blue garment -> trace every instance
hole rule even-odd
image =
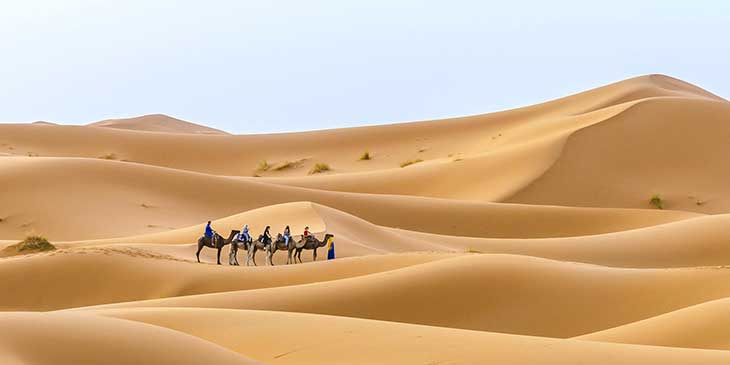
[[[330,260],[335,259],[335,245],[333,241],[330,241],[330,243],[328,251],[328,255],[327,259]]]
[[[205,236],[209,238],[212,238],[213,236],[213,231],[210,225],[211,224],[207,224],[205,228]]]

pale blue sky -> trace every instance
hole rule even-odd
[[[206,1],[162,0],[90,1],[79,0],[0,0],[0,122],[51,121],[78,125],[106,118],[162,113],[238,133],[280,132],[388,123],[484,113],[532,104],[641,74],[663,73],[689,81],[727,98],[730,94],[730,1],[520,1],[312,0],[210,0]]]

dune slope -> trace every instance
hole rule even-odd
[[[18,364],[149,364],[153,363],[198,364],[212,362],[218,364],[255,364],[251,359],[210,342],[204,341],[197,337],[160,327],[124,320],[73,313],[53,313],[47,314],[16,312],[0,312],[0,359],[3,363]]]
[[[621,269],[509,255],[469,255],[404,268],[399,270],[322,283],[276,288],[210,294],[106,305],[102,307],[108,308],[161,306],[275,310],[313,313],[498,332],[567,338],[614,327],[707,301],[730,296],[730,288],[726,285],[730,272],[723,268],[669,269]]]
[[[474,364],[486,361],[503,364],[630,364],[695,364],[722,363],[730,359],[730,354],[724,352],[596,343],[587,341],[565,340],[510,335],[368,320],[294,313],[235,310],[184,308],[140,308],[93,312],[100,315],[127,319],[165,327],[197,336],[236,351],[243,352],[258,360],[272,364],[430,364],[437,363],[460,364]]]
[[[730,324],[730,315],[728,309],[730,305],[730,299],[726,298],[703,303],[640,321],[578,337],[578,339],[606,342],[641,344],[660,346],[726,350],[730,349],[730,339],[727,329]]]

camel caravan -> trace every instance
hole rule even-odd
[[[302,263],[301,255],[303,250],[313,250],[313,261],[317,260],[317,249],[326,246],[328,253],[328,259],[334,259],[334,234],[326,234],[321,241],[309,232],[309,227],[305,227],[304,231],[299,241],[293,241],[289,227],[285,228],[284,233],[278,233],[275,240],[271,237],[269,225],[255,242],[249,234],[248,224],[241,230],[231,230],[228,238],[224,238],[211,228],[211,224],[209,220],[204,235],[198,239],[196,257],[199,264],[200,262],[199,254],[205,246],[217,250],[217,264],[221,265],[220,257],[222,249],[227,245],[231,245],[229,256],[229,265],[239,266],[237,255],[239,248],[247,251],[246,267],[252,263],[256,267],[255,255],[258,250],[266,252],[266,262],[273,267],[273,256],[278,251],[288,251],[287,264]]]

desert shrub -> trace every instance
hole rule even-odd
[[[420,159],[415,159],[417,160],[410,160],[402,162],[400,165],[401,168],[406,167],[410,165],[418,163],[424,161]]]
[[[311,174],[315,174],[323,172],[328,171],[330,170],[330,166],[328,164],[324,163],[316,163],[312,168],[309,173],[311,176]]]
[[[649,201],[650,204],[656,208],[660,209],[664,209],[664,201],[660,195],[655,193]]]
[[[268,171],[271,167],[271,166],[266,160],[262,160],[261,162],[260,160],[257,166],[257,171]]]
[[[300,159],[302,160],[292,161],[286,161],[280,165],[274,167],[275,172],[276,171],[280,171],[291,168],[295,168],[300,166],[304,160],[305,159]]]
[[[33,236],[29,236],[25,239],[19,243],[18,243],[16,247],[19,252],[26,251],[43,251],[56,250],[55,246],[50,243],[46,238],[42,236],[35,235]]]
[[[369,150],[368,152],[367,150],[363,152],[363,153],[359,158],[359,160],[363,161],[364,160],[371,160],[372,158],[373,157],[369,154]]]
[[[112,160],[116,160],[117,158],[116,154],[114,153],[108,153],[99,157],[101,159]]]

